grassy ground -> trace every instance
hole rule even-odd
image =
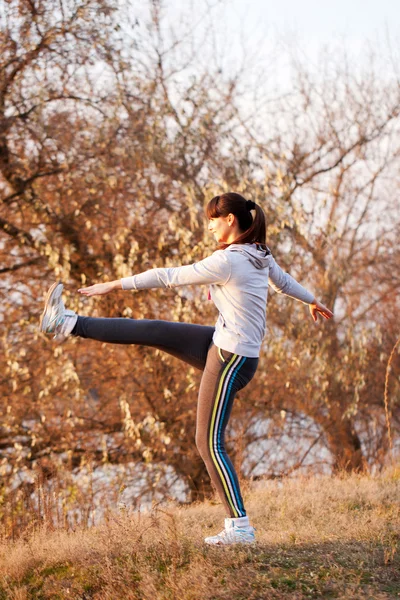
[[[0,545],[0,600],[50,599],[145,600],[220,600],[335,598],[374,600],[400,597],[400,470],[392,470],[378,477],[358,476],[290,481],[247,491],[245,498],[251,520],[257,530],[257,544],[253,547],[205,547],[202,538],[220,530],[224,515],[220,505],[201,504],[185,508],[154,509],[151,514],[130,516],[113,514],[99,527],[83,531],[37,531],[17,542],[2,541]]]

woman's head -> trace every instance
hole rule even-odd
[[[265,214],[261,208],[253,202],[236,193],[227,193],[215,197],[210,200],[206,208],[206,214],[211,226],[215,229],[222,226],[222,230],[226,240],[226,233],[229,233],[228,227],[232,227],[232,230],[236,232],[237,237],[228,242],[224,241],[224,237],[220,239],[222,247],[226,247],[233,243],[243,244],[248,243],[254,243],[265,244],[266,232]]]

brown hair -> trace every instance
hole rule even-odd
[[[264,212],[260,206],[251,201],[247,200],[239,194],[230,192],[212,198],[209,202],[206,208],[206,212],[207,218],[227,217],[229,214],[233,214],[238,220],[239,227],[242,232],[232,243],[238,244],[257,243],[265,245],[266,241],[266,221]],[[221,248],[226,248],[231,244],[221,244]],[[254,221],[252,215],[251,210],[256,210]]]

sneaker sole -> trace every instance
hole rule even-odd
[[[232,542],[225,543],[223,542],[214,542],[206,541],[206,539],[204,539],[204,543],[209,546],[215,546],[220,547],[224,546],[241,545],[252,545],[256,544],[257,540],[256,539],[252,540],[245,541],[243,540]]]
[[[41,332],[46,332],[47,326],[47,320],[45,319],[47,311],[49,307],[53,302],[53,300],[58,298],[62,295],[63,285],[61,282],[55,282],[49,289],[46,296],[44,309],[40,317],[39,328]]]

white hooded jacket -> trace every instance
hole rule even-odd
[[[175,288],[179,286],[209,284],[211,297],[219,312],[213,338],[214,344],[222,349],[245,357],[256,358],[259,354],[266,327],[266,308],[268,292],[268,284],[276,291],[308,304],[313,302],[314,296],[278,266],[269,250],[253,244],[233,244],[224,250],[218,250],[203,260],[190,265],[173,268],[157,268],[121,280],[123,289]]]

